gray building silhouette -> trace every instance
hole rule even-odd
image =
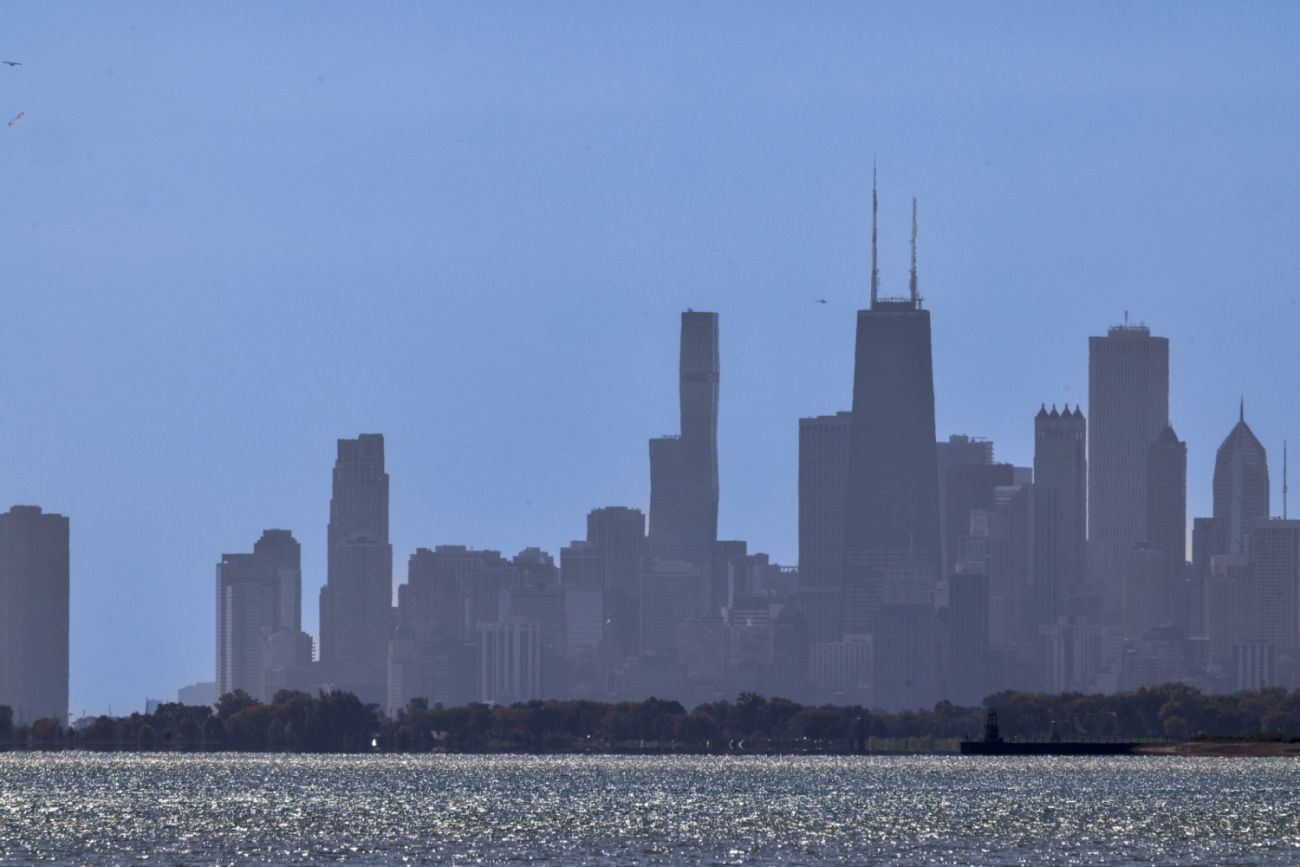
[[[658,560],[687,562],[707,566],[711,563],[713,543],[717,540],[717,519],[719,498],[717,432],[720,365],[717,313],[688,310],[681,315],[680,359],[679,364],[680,436],[655,438],[650,441],[651,488],[648,546],[649,555]]]
[[[915,199],[913,203],[913,257],[908,298],[883,298],[879,296],[875,246],[875,196],[873,191],[873,235],[870,309],[858,311],[846,507],[843,631],[871,633],[875,615],[882,603],[917,604],[934,590],[941,561],[930,317],[918,294],[915,261]]]
[[[844,558],[845,508],[848,475],[851,413],[843,411],[838,414],[799,419],[798,528],[799,560],[799,605],[805,614],[813,642],[838,642],[842,634],[840,619]]]
[[[288,530],[270,529],[263,532],[252,553],[224,554],[216,569],[215,640],[215,682],[218,696],[239,689],[260,700],[269,700],[277,682],[272,671],[298,668],[311,664],[312,639],[300,629],[301,572],[299,543]]]
[[[1120,584],[1130,548],[1136,543],[1147,540],[1147,482],[1149,448],[1169,423],[1169,344],[1167,338],[1153,337],[1145,325],[1122,325],[1111,327],[1105,337],[1089,337],[1088,520],[1089,542],[1097,564],[1106,615],[1113,624],[1119,621]]]
[[[1179,440],[1172,427],[1166,426],[1149,450],[1148,475],[1147,540],[1160,554],[1162,567],[1160,624],[1177,627],[1185,636],[1188,629],[1188,571],[1186,545],[1186,482],[1187,444]]]
[[[28,723],[41,718],[54,718],[66,725],[68,710],[69,670],[69,596],[70,592],[69,521],[65,516],[43,512],[38,506],[15,506],[0,516],[0,704],[11,707],[15,723]]]
[[[389,541],[389,477],[385,471],[383,435],[363,434],[355,439],[339,439],[335,466],[327,538],[327,581],[320,595],[320,661],[327,670],[325,678],[354,687],[364,701],[383,702],[386,692],[386,670],[389,634],[393,624],[392,585],[392,550]]]
[[[1041,408],[1035,418],[1034,488],[1033,509],[1033,589],[1030,614],[1032,628],[1052,624],[1062,616],[1078,614],[1077,601],[1087,593],[1086,557],[1087,451],[1087,421],[1077,405],[1073,410],[1067,404],[1063,412]]]

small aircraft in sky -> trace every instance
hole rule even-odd
[[[14,67],[22,65],[22,62],[8,60],[4,60],[0,62],[1,62],[10,67]]]
[[[14,116],[9,120],[7,126],[12,127],[22,120],[24,116],[24,112],[20,112]]]

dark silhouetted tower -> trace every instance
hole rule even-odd
[[[1042,408],[1035,417],[1034,492],[1034,559],[1031,625],[1036,626],[1053,623],[1068,612],[1067,601],[1084,593],[1086,581],[1087,433],[1085,416],[1076,406],[1072,411],[1067,404],[1064,412]]]
[[[1266,451],[1244,420],[1244,401],[1240,410],[1238,423],[1234,426],[1217,451],[1213,481],[1213,517],[1222,535],[1211,554],[1244,552],[1246,534],[1252,522],[1268,518],[1270,509],[1270,493]]]
[[[841,411],[835,415],[799,419],[799,470],[798,493],[800,606],[805,613],[810,634],[814,642],[837,642],[841,638],[840,617],[844,555],[845,510],[851,425],[851,413]]]
[[[1147,541],[1159,552],[1162,565],[1160,591],[1160,623],[1175,626],[1186,632],[1188,627],[1188,600],[1186,548],[1186,475],[1187,453],[1186,443],[1179,440],[1172,427],[1166,426],[1149,450],[1148,473]]]
[[[53,718],[67,724],[69,677],[69,518],[43,512],[38,506],[15,506],[0,516],[0,704],[11,707],[15,723],[28,723],[41,718]]]
[[[389,542],[389,478],[384,467],[384,440],[381,434],[364,434],[355,439],[340,439],[334,471],[328,535],[327,582],[320,594],[320,650],[322,663],[356,667],[361,670],[349,676],[349,682],[373,683],[372,700],[380,702],[385,693],[388,638],[393,619],[392,592],[392,551]]]
[[[595,558],[599,587],[602,591],[608,634],[628,653],[639,646],[639,616],[640,581],[646,549],[646,519],[642,510],[626,507],[605,507],[590,511],[587,520],[587,542]]]
[[[933,590],[941,560],[930,319],[917,292],[914,255],[908,298],[880,298],[875,253],[875,197],[873,192],[872,306],[858,312],[849,461],[846,498],[844,631],[851,632],[871,631],[873,616],[884,600],[908,605]]]
[[[1089,478],[1088,530],[1090,543],[1106,547],[1106,555],[1119,564],[1134,543],[1146,540],[1148,449],[1168,424],[1169,346],[1167,338],[1153,337],[1145,325],[1125,325],[1110,328],[1106,337],[1089,337],[1089,401],[1090,405],[1088,466]]]
[[[719,500],[717,430],[720,368],[717,313],[689,311],[682,313],[679,378],[681,436],[656,438],[650,441],[651,493],[649,532],[649,553],[654,559],[708,565],[711,561],[713,544],[717,539],[717,520]]]

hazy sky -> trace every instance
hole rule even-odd
[[[335,438],[373,431],[386,434],[397,580],[414,548],[454,542],[512,552],[582,536],[590,507],[648,504],[647,438],[675,431],[678,313],[689,306],[721,313],[721,532],[788,564],[796,561],[797,418],[849,408],[855,311],[867,298],[871,155],[880,162],[882,290],[905,290],[910,195],[920,197],[920,281],[934,324],[938,430],[990,436],[1002,460],[1032,462],[1032,417],[1041,402],[1086,400],[1087,338],[1130,314],[1172,340],[1172,423],[1189,445],[1189,516],[1207,513],[1213,452],[1235,420],[1238,396],[1272,460],[1277,512],[1282,438],[1300,439],[1297,393],[1300,254],[1300,8],[1292,4],[783,4],[701,4],[0,4],[0,56],[24,65],[0,68],[0,115],[25,117],[0,129],[0,503],[34,503],[72,517],[72,710],[123,712],[213,674],[213,569],[222,552],[248,551],[264,527],[290,528],[303,545],[305,627],[315,634]]]

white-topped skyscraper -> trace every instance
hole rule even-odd
[[[916,203],[913,199],[912,263],[908,297],[880,297],[876,251],[876,194],[873,188],[871,307],[858,312],[846,503],[843,632],[873,632],[876,613],[884,603],[914,604],[926,601],[937,583],[941,557],[930,318],[919,297],[916,266]]]
[[[355,439],[340,439],[333,474],[333,488],[328,529],[327,580],[320,597],[320,661],[327,667],[342,672],[334,679],[356,687],[365,701],[382,702],[386,695],[388,641],[394,618],[392,599],[392,550],[389,541],[389,477],[385,470],[383,435],[363,434]]]

